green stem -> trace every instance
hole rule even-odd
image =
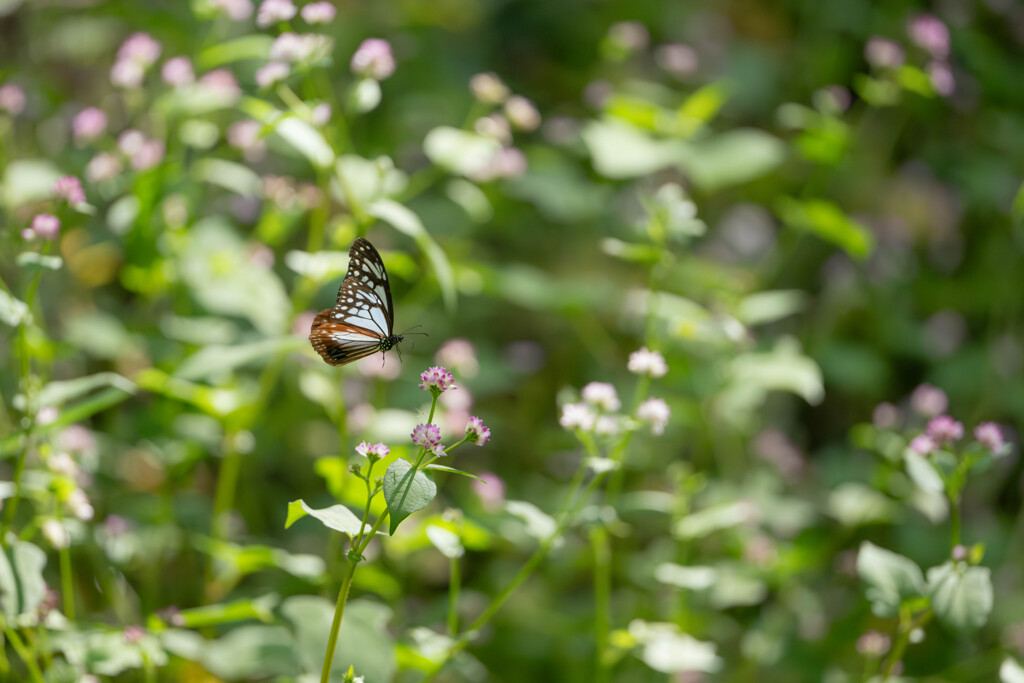
[[[18,635],[16,631],[9,627],[5,627],[5,633],[12,646],[15,651],[25,664],[34,683],[45,683],[45,680],[33,655]]]
[[[63,607],[65,615],[69,621],[75,622],[73,574],[70,553],[70,549],[67,544],[59,549],[60,574],[62,590]],[[57,516],[57,520],[63,525],[63,515],[58,507]]]
[[[900,661],[909,643],[910,637],[913,631],[926,625],[933,615],[933,611],[929,608],[919,615],[916,620],[912,619],[908,610],[901,611],[899,623],[893,648],[889,655],[886,665],[882,673],[882,683],[889,681],[896,663]]]
[[[355,570],[360,560],[350,557],[348,561],[348,567],[340,589],[327,646],[321,677],[321,683],[329,683],[341,622]]]
[[[591,544],[594,556],[594,580],[595,614],[594,620],[595,636],[595,682],[601,683],[610,679],[610,668],[607,663],[608,642],[611,620],[610,611],[611,573],[611,548],[607,530],[602,526],[595,526],[591,532]]]
[[[951,549],[960,544],[961,540],[961,495],[958,493],[950,497]]]
[[[453,638],[458,632],[458,602],[461,585],[460,566],[458,557],[451,557],[450,562],[449,601],[448,624],[448,632]]]
[[[229,520],[228,516],[233,508],[236,487],[241,467],[242,454],[233,446],[234,434],[229,433],[225,439],[226,451],[220,470],[214,501],[212,535],[215,540],[225,540],[228,535]]]

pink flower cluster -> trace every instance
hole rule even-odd
[[[455,389],[456,387],[452,373],[445,368],[440,366],[433,366],[419,375],[421,382],[418,388],[427,390],[439,394],[444,392],[449,389]]]

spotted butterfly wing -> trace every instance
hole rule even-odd
[[[369,241],[358,237],[350,249],[348,271],[339,289],[336,305],[319,313],[314,320],[309,337],[312,346],[328,364],[336,366],[343,365],[380,351],[386,352],[402,341],[402,336],[393,334],[393,302],[386,270],[379,254]]]

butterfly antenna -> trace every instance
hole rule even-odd
[[[398,346],[395,347],[395,348],[398,353],[400,360],[400,362],[403,362],[403,358],[401,350],[402,349]]]

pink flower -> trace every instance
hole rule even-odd
[[[226,69],[216,69],[203,75],[199,80],[199,84],[208,90],[216,94],[226,98],[238,98],[241,94],[241,90],[235,77],[232,72]]]
[[[145,75],[145,68],[138,62],[127,60],[118,60],[112,65],[110,73],[110,80],[112,85],[123,88],[138,88],[143,82]]]
[[[243,21],[247,19],[252,15],[253,9],[251,0],[211,0],[211,5],[215,8],[221,11],[234,21]]]
[[[92,431],[82,425],[76,424],[72,424],[63,430],[59,436],[58,440],[60,447],[72,452],[90,452],[96,447],[96,440]]]
[[[637,419],[650,425],[654,434],[659,435],[663,434],[670,417],[670,410],[667,404],[663,399],[657,398],[651,398],[646,400],[637,407]]]
[[[9,83],[0,86],[0,111],[5,111],[13,116],[19,115],[24,109],[26,102],[26,97],[23,89],[19,86],[14,84]]]
[[[252,120],[242,120],[231,124],[227,129],[226,136],[229,145],[242,151],[246,159],[250,161],[258,161],[263,157],[266,149],[266,143],[259,137],[263,127],[259,122]]]
[[[913,439],[909,446],[911,450],[923,456],[927,455],[936,449],[937,445],[932,437],[927,434],[920,434]]]
[[[480,478],[487,482],[485,483],[473,479],[470,485],[472,490],[480,499],[484,507],[489,510],[494,510],[500,507],[505,499],[506,487],[503,480],[497,475],[491,472],[480,473]]]
[[[933,417],[942,414],[948,407],[948,399],[945,393],[940,389],[928,383],[925,383],[918,386],[913,392],[910,399],[911,405],[914,410],[921,415],[928,417]]]
[[[161,140],[147,140],[131,158],[131,164],[134,169],[138,171],[146,170],[155,166],[161,162],[165,155],[165,143]]]
[[[294,4],[289,0],[264,0],[260,5],[257,14],[256,22],[259,27],[264,28],[280,22],[288,21],[296,15],[297,10]]]
[[[87,165],[85,171],[85,177],[91,182],[97,183],[109,180],[119,175],[122,169],[122,164],[120,158],[114,154],[106,153],[101,153],[93,157]]]
[[[140,151],[146,140],[145,136],[140,131],[133,129],[127,129],[120,134],[118,138],[118,147],[122,153],[128,156],[132,156]]]
[[[659,378],[665,375],[668,371],[668,366],[663,356],[659,352],[648,350],[645,346],[630,354],[627,367],[631,373],[639,375],[647,375],[653,378]]]
[[[649,31],[643,23],[636,21],[623,21],[612,25],[608,31],[608,36],[616,45],[629,52],[633,52],[645,49],[649,43]]]
[[[124,642],[127,644],[133,644],[138,642],[145,636],[146,632],[140,625],[129,625],[124,629],[123,636]]]
[[[482,103],[494,105],[504,103],[510,94],[509,88],[504,84],[498,75],[492,72],[475,74],[470,80],[470,89],[476,99]]]
[[[336,8],[329,2],[321,1],[311,3],[302,8],[301,13],[302,18],[309,24],[323,24],[330,23],[335,18],[336,12]]]
[[[291,32],[284,32],[272,43],[269,55],[270,60],[274,61],[295,62],[314,61],[327,54],[333,46],[333,42],[328,36],[317,34],[299,34]]]
[[[899,409],[891,403],[884,402],[877,405],[872,414],[872,421],[875,427],[879,429],[894,429],[899,420],[900,416]]]
[[[58,236],[60,228],[60,221],[56,216],[49,214],[38,214],[33,219],[31,224],[30,233],[32,237],[37,237],[46,240],[53,240]],[[25,236],[24,230],[22,235]]]
[[[321,103],[313,108],[311,115],[313,123],[319,126],[325,126],[330,122],[332,115],[332,107],[326,103]]]
[[[180,87],[191,83],[195,80],[194,70],[191,62],[187,57],[181,56],[177,56],[167,61],[164,65],[161,72],[162,78],[166,84],[175,87]]]
[[[491,430],[483,423],[482,419],[475,417],[470,417],[466,425],[466,433],[467,439],[471,442],[481,446],[490,440]]]
[[[127,61],[134,62],[146,69],[158,60],[162,51],[162,45],[145,32],[137,32],[128,37],[119,48],[117,55],[118,61]]]
[[[905,59],[903,47],[897,42],[877,36],[869,39],[865,46],[864,52],[865,60],[874,67],[894,68],[902,65]]]
[[[105,112],[95,107],[85,108],[75,116],[72,122],[72,128],[74,139],[79,143],[88,142],[98,137],[104,133],[107,127],[108,121]]]
[[[948,29],[942,21],[930,14],[918,14],[909,20],[907,30],[911,41],[928,52],[934,57],[941,58],[948,56],[950,48],[950,38]]]
[[[539,113],[532,101],[520,95],[512,95],[505,103],[504,112],[512,126],[520,130],[529,132],[535,130],[540,124],[541,118]]]
[[[524,173],[527,168],[527,159],[522,151],[514,147],[503,147],[497,151],[484,167],[476,170],[471,174],[474,180],[485,182],[501,178],[506,178],[518,176]]]
[[[394,73],[396,66],[390,43],[384,39],[371,38],[363,41],[351,58],[350,67],[354,74],[380,81],[384,80]]]
[[[955,81],[953,73],[948,63],[941,61],[934,61],[928,64],[927,70],[931,83],[937,94],[943,97],[948,97],[954,93],[955,89]]]
[[[439,427],[433,424],[420,424],[416,426],[411,434],[411,438],[414,443],[423,447],[436,455],[444,455],[444,451],[441,445],[441,433]]]
[[[699,66],[699,59],[697,51],[688,45],[677,43],[671,43],[657,47],[654,53],[655,62],[663,69],[677,78],[684,78],[696,72]]]
[[[926,430],[926,434],[932,438],[937,444],[948,443],[961,439],[964,434],[964,428],[962,423],[955,420],[946,414],[932,419],[928,424]]]
[[[993,422],[984,422],[977,425],[974,432],[975,439],[983,446],[993,453],[999,453],[1004,448],[1005,444],[1004,438],[1000,426]]]
[[[68,175],[60,177],[54,184],[53,191],[57,198],[62,199],[70,203],[75,204],[85,202],[86,198],[80,181],[77,177]]]
[[[288,65],[282,62],[275,62],[271,61],[256,71],[255,78],[256,84],[261,88],[267,88],[287,78],[290,72]]]
[[[390,453],[390,449],[383,443],[378,443],[372,445],[363,440],[355,449],[358,454],[372,461],[382,459]]]
[[[454,384],[454,379],[451,373],[446,368],[439,366],[432,366],[422,373],[420,377],[421,381],[419,388],[428,390],[435,394],[439,394],[449,389],[453,389],[457,388]]]
[[[512,133],[510,125],[507,119],[502,115],[498,113],[494,113],[477,119],[474,123],[474,130],[480,135],[493,138],[505,145],[511,144],[512,138]]]
[[[479,373],[479,364],[475,347],[469,340],[462,338],[453,338],[444,342],[435,354],[435,360],[445,366],[452,365],[462,376],[473,377]]]

